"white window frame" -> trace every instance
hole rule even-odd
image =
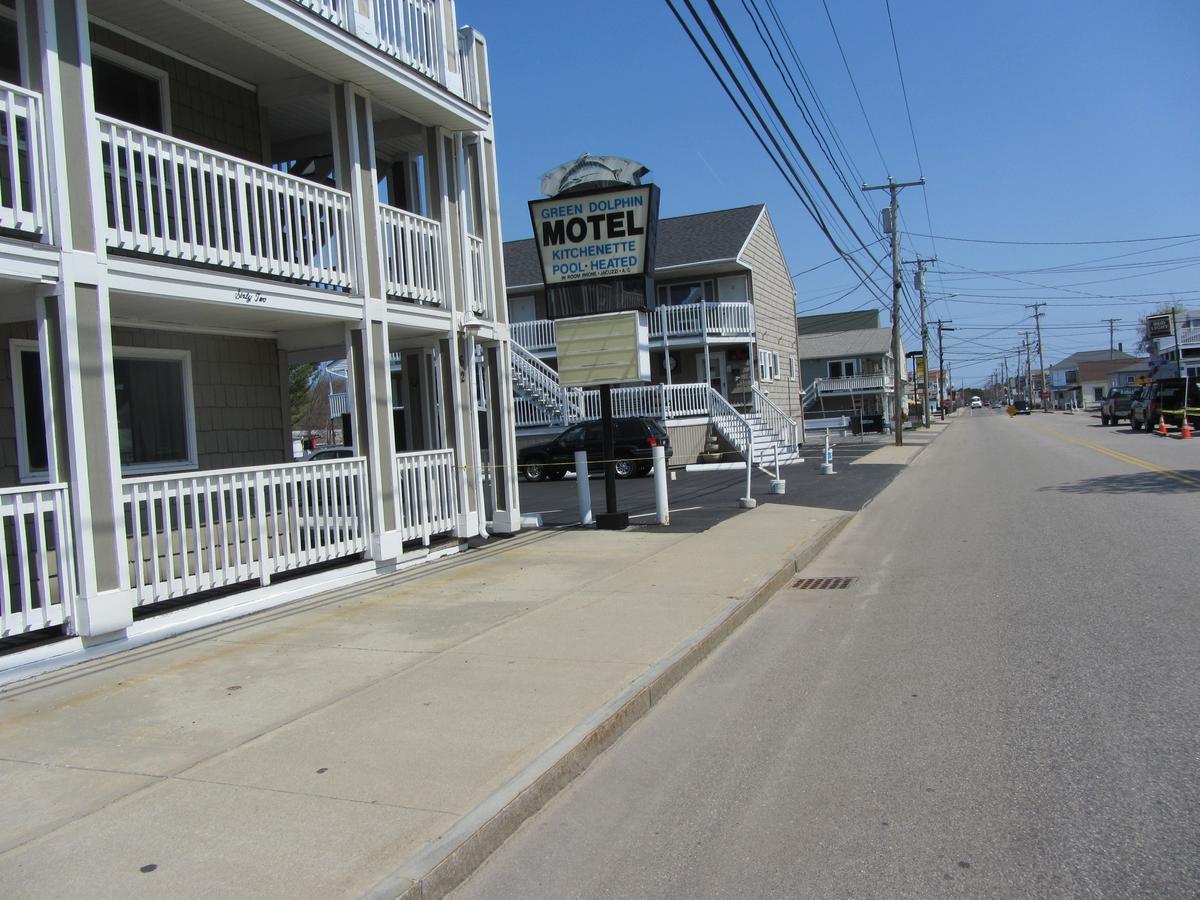
[[[797,370],[798,366],[796,356],[789,356],[788,359],[789,366],[788,367],[788,377],[793,380],[795,380],[797,376]]]
[[[858,358],[840,358],[827,360],[826,367],[827,374],[829,378],[842,377],[856,377],[862,373],[862,367]],[[831,375],[831,368],[834,363],[839,363],[842,367],[842,374],[837,376]],[[847,364],[853,367],[854,375],[846,375],[845,371]]]
[[[92,42],[91,55],[159,82],[160,111],[164,134],[173,135],[171,117],[170,81],[168,72],[145,62]]]
[[[776,373],[773,369],[773,362],[777,364],[778,354],[773,354],[771,351],[759,349],[758,354],[759,380],[768,383],[773,382]]]
[[[20,360],[21,354],[30,351],[40,354],[38,341],[26,339],[11,339],[9,343],[11,376],[13,385],[14,403],[15,430],[17,445],[18,479],[22,484],[47,482],[49,475],[48,469],[35,470],[30,467],[28,449],[28,436],[25,425],[26,412],[25,407],[25,388]]]
[[[145,359],[159,361],[179,361],[182,366],[185,435],[187,458],[183,460],[164,461],[155,463],[138,463],[121,466],[122,476],[131,476],[193,470],[198,469],[196,425],[191,359],[191,351],[153,348],[114,347],[112,353],[113,359]],[[115,395],[113,411],[115,417]],[[115,419],[112,427],[117,428]]]

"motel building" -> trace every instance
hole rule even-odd
[[[519,528],[511,383],[486,45],[479,33],[457,24],[454,0],[0,0],[0,651],[33,636],[70,638],[75,646],[206,621],[348,583],[463,548],[469,537]],[[346,359],[350,454],[326,461],[293,461],[288,386],[291,366]]]
[[[759,204],[658,220],[652,294],[647,299],[647,326],[650,356],[650,383],[621,386],[613,394],[614,416],[650,416],[663,422],[671,435],[673,466],[711,458],[730,463],[752,458],[754,464],[767,469],[796,462],[803,437],[802,387],[798,362],[794,285],[766,205]],[[518,442],[537,443],[573,424],[599,418],[599,391],[574,389],[559,380],[557,332],[534,238],[504,243]],[[575,165],[587,165],[591,158],[584,156]]]

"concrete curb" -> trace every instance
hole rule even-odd
[[[446,896],[469,877],[524,821],[534,815],[656,704],[697,665],[814,558],[845,528],[855,514],[848,514],[828,522],[815,537],[803,544],[783,566],[725,609],[642,676],[571,731],[431,843],[364,895],[368,900],[435,900]]]

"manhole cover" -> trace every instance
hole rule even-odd
[[[792,588],[802,589],[821,590],[844,589],[856,580],[856,576],[840,576],[836,577],[808,578],[799,579],[793,583]]]

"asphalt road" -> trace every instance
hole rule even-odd
[[[752,496],[760,503],[777,502],[851,511],[861,509],[901,471],[903,466],[889,465],[852,466],[849,462],[893,441],[876,435],[864,438],[846,437],[835,443],[835,476],[821,476],[819,471],[824,445],[809,444],[803,448],[804,463],[780,468],[787,487],[784,495],[769,494],[770,476],[757,469],[752,478]],[[745,495],[745,470],[686,471],[680,468],[674,470],[675,480],[667,482],[671,523],[667,530],[693,532],[705,530],[725,518],[745,512],[738,505],[738,499]],[[522,513],[541,513],[545,527],[572,527],[580,523],[575,480],[573,472],[560,482],[519,482]],[[633,527],[661,527],[654,524],[655,503],[653,477],[638,477],[618,481],[618,508],[630,512]],[[593,512],[605,511],[605,490],[602,475],[594,473],[589,480]]]
[[[846,575],[858,579],[844,590],[785,589],[538,816],[531,820],[456,893],[456,897],[1196,897],[1200,892],[1200,553],[1200,443],[1146,436],[1081,415],[983,416],[961,417],[870,505],[803,575]]]

